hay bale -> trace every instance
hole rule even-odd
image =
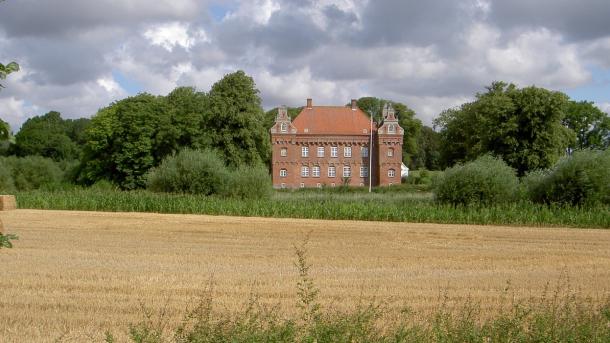
[[[15,196],[11,195],[0,195],[0,211],[4,211],[17,209],[16,208],[16,203]]]

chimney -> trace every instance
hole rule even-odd
[[[312,104],[312,98],[308,98],[307,101],[307,108],[310,109],[313,107]]]
[[[357,108],[357,100],[355,99],[351,99],[351,109],[355,111]]]

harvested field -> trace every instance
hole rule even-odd
[[[241,309],[252,293],[259,294],[262,303],[279,306],[287,314],[295,312],[297,275],[293,244],[299,244],[310,232],[309,261],[312,265],[311,274],[320,291],[322,305],[342,309],[375,299],[397,309],[407,306],[422,311],[433,310],[445,296],[452,302],[471,298],[492,311],[508,298],[524,299],[555,291],[574,292],[576,296],[600,299],[610,296],[610,230],[540,228],[278,219],[155,214],[17,210],[0,213],[6,231],[19,235],[14,249],[0,249],[0,337],[2,342],[53,341],[61,337],[63,341],[102,340],[104,331],[109,329],[121,336],[128,324],[142,320],[141,304],[155,311],[165,308],[171,323],[180,320],[185,308],[194,303],[212,279],[214,301],[219,311],[233,311]]]

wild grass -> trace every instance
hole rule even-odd
[[[187,311],[181,324],[173,330],[164,319],[164,314],[160,313],[155,321],[150,311],[143,311],[143,320],[129,326],[129,337],[133,342],[147,343],[175,342],[179,343],[200,342],[304,342],[331,343],[340,342],[462,342],[610,342],[610,299],[600,302],[580,298],[572,291],[567,276],[561,279],[552,294],[546,289],[540,296],[521,301],[510,300],[509,286],[505,289],[501,311],[492,316],[487,315],[479,303],[469,298],[456,305],[450,305],[443,300],[433,312],[424,314],[414,312],[407,307],[398,313],[389,310],[382,302],[361,303],[352,311],[335,311],[323,308],[318,300],[319,293],[310,274],[311,265],[308,261],[307,237],[301,245],[294,245],[298,278],[296,287],[297,303],[300,313],[297,317],[284,318],[278,315],[277,308],[264,306],[259,303],[256,294],[252,295],[241,311],[229,314],[214,309],[214,292],[212,283],[206,288],[197,306]],[[111,332],[106,332],[106,342],[115,342]]]
[[[528,226],[553,226],[595,228],[610,228],[610,208],[604,205],[581,207],[535,204],[526,201],[486,206],[481,205],[457,206],[438,204],[434,202],[430,193],[405,192],[383,193],[348,192],[344,193],[329,191],[277,192],[269,199],[241,199],[181,194],[154,193],[146,191],[122,191],[107,189],[68,188],[63,190],[47,191],[40,190],[16,193],[19,208],[40,209],[101,211],[172,213],[291,218],[436,223],[513,225]]]

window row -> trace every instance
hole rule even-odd
[[[317,147],[316,157],[325,157],[325,147]],[[352,147],[344,147],[343,154],[344,157],[352,157]],[[309,147],[305,146],[301,148],[301,157],[309,157]],[[338,147],[332,146],[330,149],[330,157],[338,157]],[[368,147],[361,147],[361,157],[368,157]],[[280,154],[282,157],[286,157],[288,153],[288,148],[280,148]],[[387,157],[394,157],[394,148],[388,148],[387,153]]]
[[[352,146],[347,146],[343,148],[343,157],[352,157]],[[317,147],[316,153],[316,157],[325,157],[325,147]],[[338,147],[334,146],[330,146],[330,157],[338,157]],[[309,147],[303,146],[301,149],[301,157],[309,157]],[[361,157],[368,157],[368,147],[361,147]],[[287,148],[281,148],[281,156],[287,156]]]
[[[311,177],[320,177],[320,166],[312,166],[311,169]],[[301,177],[310,177],[310,168],[306,166],[301,166]],[[336,177],[336,166],[329,166],[327,172],[327,177]],[[347,166],[343,166],[343,177],[351,177],[351,167]],[[368,167],[360,167],[360,177],[364,178],[368,177]],[[388,177],[392,178],[396,176],[396,173],[394,169],[388,169]],[[287,177],[288,175],[287,169],[280,169],[280,177]]]
[[[319,166],[315,166],[311,167],[311,169],[307,166],[301,166],[301,177],[321,177],[321,170]],[[329,166],[327,170],[327,177],[336,177],[337,171],[335,166]],[[342,166],[342,177],[351,177],[351,167],[347,166]],[[360,167],[360,177],[368,177],[368,167]],[[279,173],[281,177],[287,177],[288,173],[287,169],[280,169]]]

